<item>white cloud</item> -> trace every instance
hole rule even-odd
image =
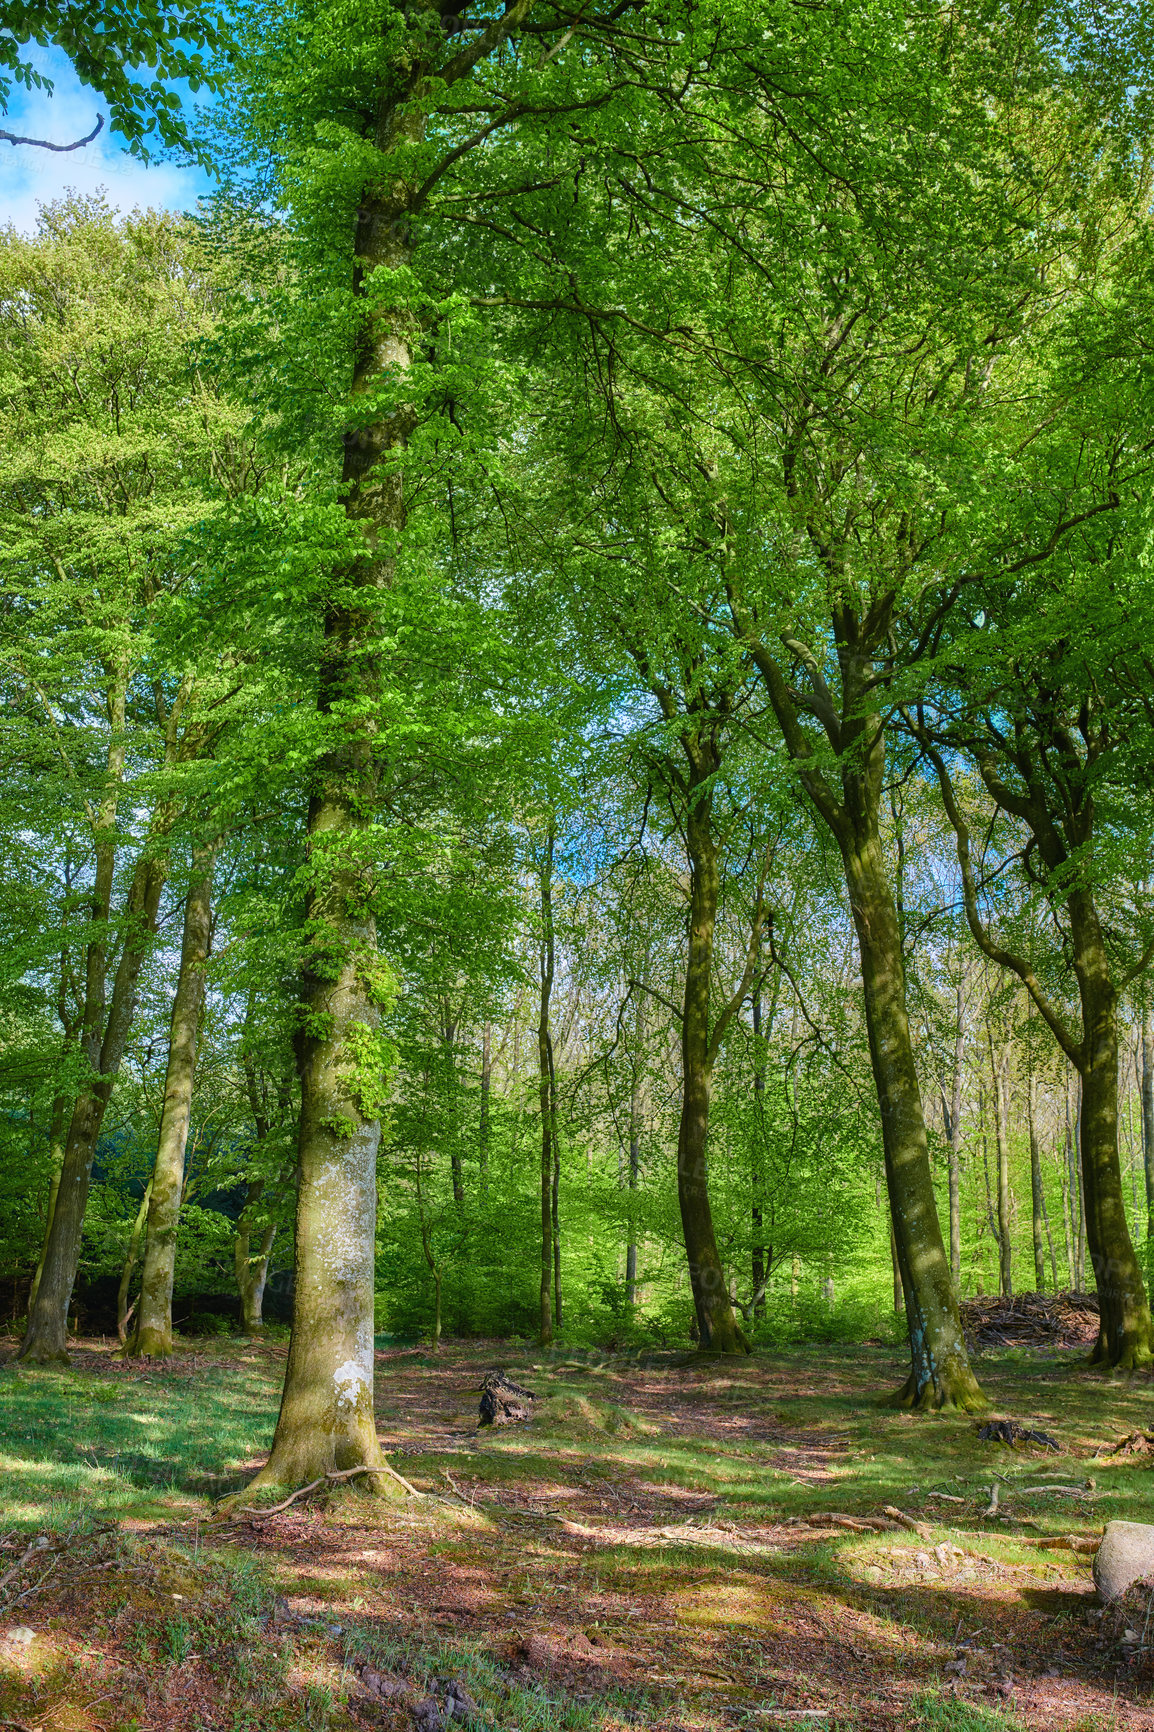
[[[7,116],[0,123],[4,130],[65,144],[92,131],[98,112],[106,115],[106,127],[92,144],[66,154],[0,141],[0,225],[11,224],[29,235],[35,230],[39,205],[58,199],[68,188],[87,195],[103,189],[109,205],[124,213],[136,208],[190,209],[209,186],[207,178],[200,170],[182,168],[166,162],[146,166],[125,153],[117,136],[109,133],[106,103],[99,93],[81,85],[65,56],[52,50],[37,53],[37,67],[54,81],[54,94],[13,88]]]

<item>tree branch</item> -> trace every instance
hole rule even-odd
[[[980,916],[971,852],[970,832],[961,812],[947,766],[925,731],[907,715],[907,722],[936,771],[947,815],[955,834],[958,860],[962,878],[963,903],[968,925],[979,948],[988,958],[1018,977],[1024,984],[1058,1043],[1072,1064],[1080,1069],[1082,1060],[1082,1043],[1075,1041],[1026,960],[995,943]]]
[[[104,117],[98,113],[96,125],[89,135],[70,144],[58,144],[45,140],[22,136],[0,129],[0,140],[5,140],[13,146],[26,145],[44,149],[57,153],[65,153],[74,151],[92,142],[101,131],[104,125]]]

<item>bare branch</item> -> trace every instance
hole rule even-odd
[[[36,138],[22,136],[0,129],[0,140],[5,140],[13,146],[24,145],[41,148],[57,153],[65,153],[75,151],[92,142],[101,131],[104,125],[104,117],[98,113],[96,125],[89,135],[70,144],[59,144]]]

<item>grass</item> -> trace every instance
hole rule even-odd
[[[479,1724],[524,1732],[788,1725],[971,1732],[1154,1726],[1143,1668],[1092,1609],[1088,1559],[1027,1543],[1064,1533],[1094,1534],[1113,1516],[1154,1523],[1154,1471],[1096,1452],[1154,1421],[1151,1378],[1109,1381],[1066,1354],[986,1354],[980,1372],[997,1409],[1052,1433],[1061,1452],[1016,1452],[980,1443],[970,1419],[906,1415],[878,1404],[901,1370],[890,1349],[804,1348],[731,1364],[552,1356],[489,1346],[379,1355],[378,1425],[398,1467],[429,1496],[417,1506],[381,1506],[355,1493],[239,1528],[210,1523],[212,1502],[242,1484],[272,1440],[284,1349],[214,1342],[163,1367],[122,1366],[93,1344],[66,1371],[0,1366],[0,1473],[4,1482],[0,1576],[34,1534],[67,1538],[42,1589],[20,1603],[0,1595],[0,1720],[110,1732],[157,1725],[188,1731],[414,1725],[409,1703],[460,1683],[480,1706]],[[532,1425],[473,1435],[480,1374],[498,1362],[544,1397]],[[823,1516],[876,1517],[890,1506],[924,1530],[850,1531]],[[373,1672],[404,1682],[411,1696],[379,1699],[362,1683]],[[37,1633],[29,1649],[14,1652],[1,1633],[20,1619]]]

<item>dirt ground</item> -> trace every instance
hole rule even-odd
[[[1145,1454],[1112,1455],[1119,1438],[1153,1422],[1150,1378],[1109,1383],[1064,1353],[986,1355],[980,1374],[999,1411],[1045,1430],[1059,1449],[981,1443],[973,1419],[911,1417],[878,1405],[902,1368],[892,1349],[822,1347],[737,1361],[540,1354],[480,1343],[378,1355],[378,1426],[393,1464],[423,1495],[394,1502],[346,1492],[265,1515],[214,1519],[212,1500],[174,1476],[160,1489],[139,1469],[109,1484],[121,1499],[102,1529],[98,1481],[86,1523],[67,1512],[48,1529],[55,1565],[38,1591],[0,1613],[0,1726],[72,1729],[351,1727],[651,1728],[672,1732],[769,1725],[856,1729],[1149,1728],[1154,1732],[1154,1591],[1135,1588],[1122,1607],[1103,1614],[1093,1593],[1089,1547],[1111,1517],[1154,1522],[1154,1477]],[[80,1347],[70,1381],[71,1433],[55,1443],[103,1474],[101,1408],[197,1409],[202,1420],[243,1386],[259,1445],[224,1463],[219,1492],[241,1483],[266,1446],[284,1348],[212,1349],[162,1370],[121,1365],[101,1343]],[[529,1424],[477,1430],[479,1380],[498,1365],[537,1393]],[[51,1427],[20,1457],[18,1424],[5,1433],[4,1478],[31,1496],[38,1460],[51,1469]],[[0,1401],[46,1399],[33,1374],[0,1369]],[[29,1528],[5,1512],[0,1575],[27,1549]],[[31,1630],[22,1647],[3,1632]]]

